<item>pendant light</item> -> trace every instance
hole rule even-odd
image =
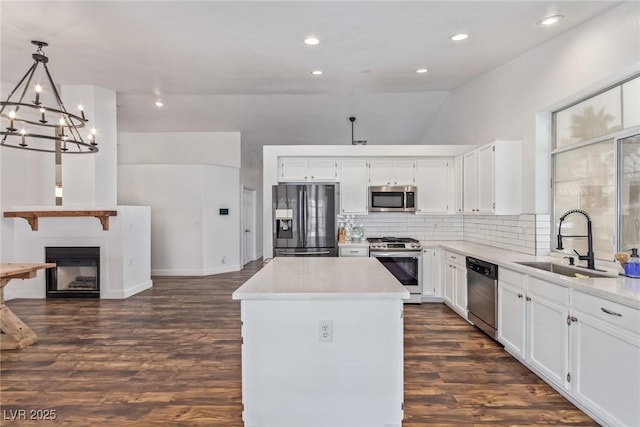
[[[352,116],[353,117],[349,117],[349,119],[351,123],[351,141],[352,145],[365,145],[367,144],[367,140],[354,140],[354,123],[356,119],[356,118]]]
[[[0,102],[0,115],[7,124],[2,123],[0,146],[33,151],[70,154],[88,154],[98,152],[95,128],[87,133],[87,142],[82,138],[79,129],[86,127],[88,122],[82,105],[78,106],[79,115],[71,113],[67,110],[63,103],[47,66],[49,58],[45,55],[43,49],[48,43],[40,41],[30,42],[38,47],[36,52],[32,54],[33,63],[22,78],[4,101]],[[53,106],[44,106],[43,99],[47,95],[56,102]]]

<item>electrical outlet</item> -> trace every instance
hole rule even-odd
[[[333,329],[332,320],[319,320],[318,337],[318,342],[332,342],[333,334]]]

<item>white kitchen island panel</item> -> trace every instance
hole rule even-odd
[[[342,301],[242,301],[243,338],[242,363],[244,416],[245,426],[351,426],[385,426],[400,425],[402,419],[403,367],[402,300]],[[331,320],[331,342],[320,341],[320,322]]]
[[[243,418],[246,427],[388,427],[401,425],[403,416],[403,298],[409,298],[407,290],[375,259],[331,258],[276,258],[233,294],[233,299],[241,299],[242,338],[242,374]],[[289,279],[280,285],[271,279],[281,276],[288,269],[300,282],[295,286]],[[360,280],[349,285],[339,273],[350,270],[350,277],[359,276]],[[369,293],[363,285],[369,278],[371,287]],[[345,284],[341,291],[336,286],[336,282]],[[260,289],[271,290],[262,294]],[[299,275],[303,270],[310,274]]]

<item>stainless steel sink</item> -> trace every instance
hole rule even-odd
[[[576,277],[576,273],[583,276],[587,276],[591,278],[611,278],[616,276],[597,273],[586,269],[581,269],[568,266],[564,265],[556,264],[548,262],[515,262],[518,264],[554,273],[570,277]]]

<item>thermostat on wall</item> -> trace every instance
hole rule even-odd
[[[219,210],[219,214],[222,215],[229,215],[229,209],[227,208],[220,208]]]

